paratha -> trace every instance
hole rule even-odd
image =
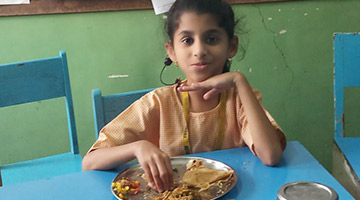
[[[226,182],[231,179],[232,175],[233,177],[234,172],[233,170],[229,171],[218,170],[204,165],[203,164],[201,160],[193,160],[192,162],[187,164],[187,170],[183,176],[182,181],[182,183],[188,185],[186,186],[194,187],[199,189],[199,192],[209,189],[211,186],[220,182]]]

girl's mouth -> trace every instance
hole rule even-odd
[[[196,64],[192,64],[191,66],[198,70],[202,70],[206,68],[208,64],[206,63],[194,63]]]

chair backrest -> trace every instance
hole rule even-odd
[[[0,65],[0,108],[14,105],[27,103],[61,97],[65,97],[65,102],[67,113],[68,125],[71,151],[74,155],[79,153],[73,105],[67,62],[66,54],[64,51],[60,51],[59,56],[47,58]]]
[[[100,89],[96,89],[92,90],[92,101],[93,111],[95,130],[95,135],[97,139],[98,137],[99,131],[108,123],[135,101],[141,97],[145,94],[153,90],[153,89],[147,89],[128,92],[121,93],[102,96]]]
[[[1,170],[1,166],[0,168],[0,187],[2,187],[2,183]]]
[[[334,96],[335,118],[335,137],[344,137],[344,88],[349,87],[360,87],[360,37],[359,33],[336,33],[334,37]]]

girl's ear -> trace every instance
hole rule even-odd
[[[238,37],[234,35],[230,42],[229,50],[229,54],[228,58],[231,58],[235,56],[237,52],[238,48]]]
[[[165,45],[166,51],[168,56],[173,62],[177,62],[173,46],[171,42],[169,41],[170,42],[166,42]]]

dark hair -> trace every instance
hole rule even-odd
[[[181,15],[185,12],[192,11],[198,14],[204,14],[206,13],[214,15],[217,18],[219,27],[224,28],[230,40],[234,35],[234,29],[236,25],[234,18],[234,13],[230,5],[226,2],[222,0],[176,0],[170,9],[168,13],[167,18],[165,25],[165,29],[169,38],[172,43],[174,34],[179,25],[179,19]]]
[[[167,19],[165,23],[165,30],[171,43],[173,42],[174,33],[177,29],[179,25],[179,19],[184,12],[188,12],[190,11],[194,12],[198,14],[211,14],[217,18],[219,27],[224,28],[230,40],[234,37],[235,28],[238,22],[243,19],[235,20],[234,13],[230,5],[226,2],[222,0],[176,0],[170,9],[167,15]],[[231,62],[227,61],[223,69],[223,73],[229,71],[230,69]],[[246,51],[246,47],[243,47],[240,43],[239,45],[242,51],[241,59],[243,59]]]

